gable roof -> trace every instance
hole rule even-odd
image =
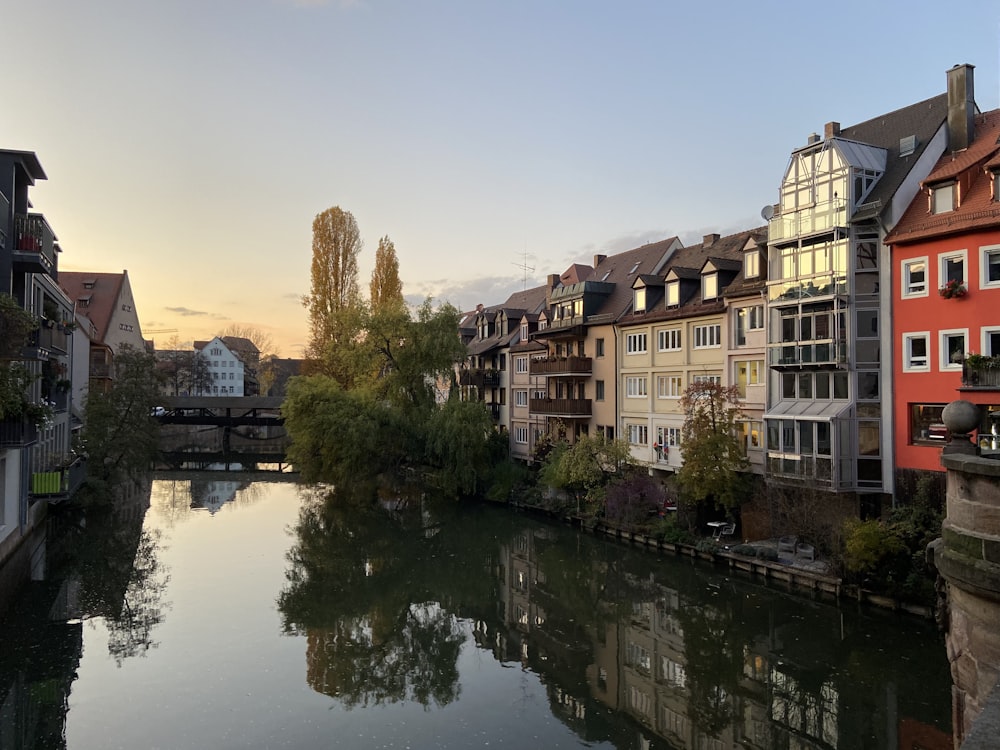
[[[636,277],[647,275],[658,275],[664,264],[681,246],[679,238],[675,236],[601,259],[588,280],[602,282],[612,286],[609,294],[593,313],[588,314],[586,324],[597,324],[614,322],[620,316],[631,308],[633,296],[632,284]]]
[[[75,272],[59,271],[58,282],[70,299],[77,303],[76,314],[88,317],[96,330],[98,340],[103,342],[107,335],[112,315],[115,310],[128,271],[117,273]]]
[[[971,182],[961,196],[960,204],[952,211],[939,214],[930,213],[926,191],[918,193],[886,240],[886,244],[903,244],[928,238],[1000,226],[1000,202],[996,202],[987,170],[1000,167],[1000,109],[976,115],[975,120],[975,138],[968,148],[957,153],[946,153],[922,183],[924,187],[959,177],[968,171]]]

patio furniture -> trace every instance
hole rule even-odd
[[[796,554],[796,549],[798,540],[797,536],[791,535],[779,537],[778,546],[778,551],[779,555],[786,554],[793,556]]]
[[[798,544],[796,547],[796,558],[802,560],[811,561],[815,561],[815,550],[813,545],[807,544]]]

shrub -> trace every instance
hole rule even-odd
[[[780,559],[777,550],[767,547],[757,549],[757,557],[770,562],[776,562]]]
[[[757,557],[757,548],[752,545],[746,544],[739,544],[732,547],[731,550],[733,553],[749,557]]]

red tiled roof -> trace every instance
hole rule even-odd
[[[927,185],[959,177],[966,171],[971,178],[971,183],[961,196],[959,206],[953,211],[937,214],[930,213],[926,191],[919,192],[886,240],[886,244],[904,244],[934,237],[1000,226],[1000,203],[994,199],[990,177],[985,171],[993,165],[1000,166],[1000,109],[976,116],[976,138],[967,150],[956,154],[949,153],[942,157],[922,185]]]
[[[125,278],[125,272],[118,273],[71,272],[60,271],[58,277],[59,284],[74,303],[86,299],[86,305],[78,304],[76,312],[89,318],[97,332],[98,340],[103,342],[106,337],[112,314],[115,309],[122,285]]]

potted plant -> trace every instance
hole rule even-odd
[[[965,297],[968,292],[966,286],[956,279],[951,279],[939,289],[940,296],[946,299],[960,299]]]

